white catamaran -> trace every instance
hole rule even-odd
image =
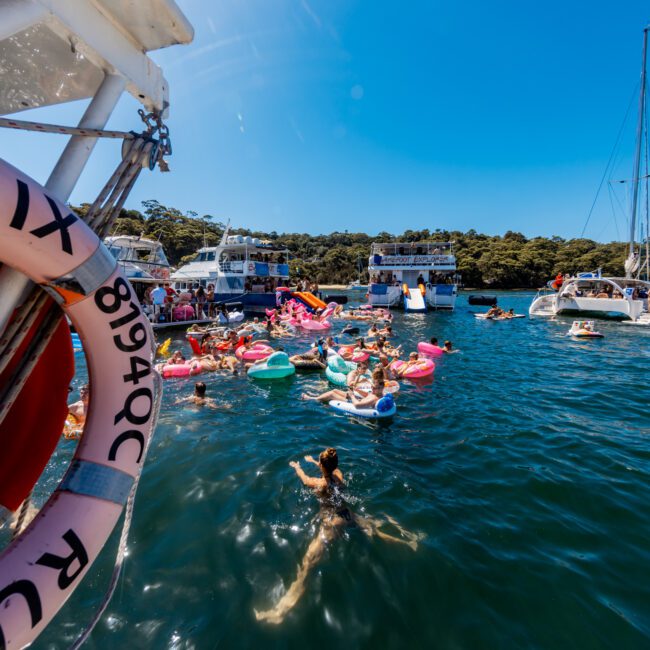
[[[622,318],[625,322],[642,325],[650,325],[650,314],[648,308],[648,297],[650,293],[650,262],[648,230],[648,215],[646,210],[645,247],[636,244],[641,158],[646,110],[646,78],[648,26],[644,29],[639,108],[636,136],[636,144],[632,182],[633,186],[630,225],[629,250],[625,265],[625,277],[604,277],[600,270],[578,274],[573,277],[565,278],[562,283],[540,290],[529,308],[530,316],[552,316],[558,314],[578,314],[606,317]],[[649,171],[647,168],[644,175],[647,196]]]

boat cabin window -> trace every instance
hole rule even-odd
[[[113,245],[109,246],[109,251],[113,256],[116,260],[121,260],[125,259],[125,251],[121,246],[113,244]]]

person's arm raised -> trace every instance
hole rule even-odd
[[[302,469],[299,463],[295,461],[293,461],[288,464],[294,468],[298,476],[306,487],[313,488],[313,489],[321,487],[322,479],[320,479],[308,476]]]

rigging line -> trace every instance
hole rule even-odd
[[[614,220],[615,228],[616,230],[617,240],[620,240],[620,234],[616,212],[616,211],[612,196],[613,191],[611,186],[608,182],[608,193],[613,216]]]
[[[645,208],[646,225],[645,232],[645,254],[646,280],[650,279],[650,203],[648,178],[649,168],[649,151],[648,128],[648,112],[646,111],[644,115],[645,137],[645,199],[646,197]],[[643,240],[640,238],[640,257],[642,257],[643,245]],[[641,278],[642,265],[640,265],[637,277]],[[642,230],[642,222],[640,219],[640,227]],[[647,106],[647,97],[646,104]]]
[[[620,208],[622,214],[625,215],[626,211],[625,207],[624,207],[615,191],[612,191],[614,197]]]
[[[581,233],[582,238],[587,228],[601,190],[606,178],[616,152],[620,142],[621,136],[629,115],[636,93],[639,84],[636,84],[628,105],[626,112],[618,132],[614,146],[611,152],[606,166],[601,179],[595,196],[590,209],[584,226]]]

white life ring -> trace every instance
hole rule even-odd
[[[255,263],[253,262],[249,262],[248,265],[248,269],[249,273],[254,273],[255,271]]]
[[[141,468],[157,414],[160,379],[152,364],[155,350],[150,324],[144,317],[131,286],[102,242],[87,225],[30,178],[0,159],[0,261],[24,273],[54,296],[79,332],[87,358],[92,393],[84,431],[71,465],[59,486],[27,529],[0,554],[0,648],[30,645],[71,595],[113,531]]]

